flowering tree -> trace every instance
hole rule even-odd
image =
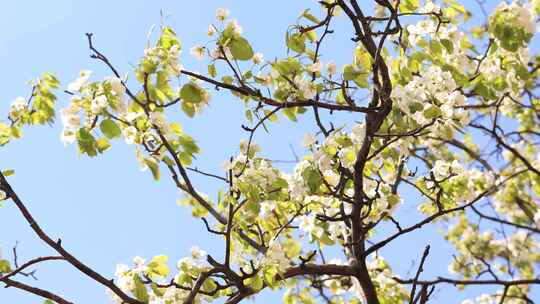
[[[117,70],[89,33],[86,37],[91,57],[109,68],[112,76],[92,81],[91,71],[83,71],[65,90],[69,100],[59,112],[64,127],[60,140],[65,144],[77,144],[79,152],[93,158],[107,152],[112,143],[133,145],[141,168],[148,169],[156,180],[165,175],[186,195],[181,203],[191,208],[193,216],[201,219],[201,229],[223,238],[223,259],[217,259],[194,246],[191,256],[180,259],[173,271],[164,254],[147,261],[135,256],[132,266],[119,264],[114,279],[103,276],[72,254],[42,228],[9,182],[12,169],[0,173],[0,199],[15,205],[33,230],[58,255],[37,257],[21,264],[4,257],[0,262],[0,282],[45,298],[47,303],[72,303],[58,294],[28,285],[16,278],[41,262],[61,259],[108,290],[115,303],[193,303],[218,301],[233,304],[255,296],[263,289],[283,289],[285,303],[429,303],[437,285],[448,284],[461,289],[476,285],[487,287],[477,303],[533,303],[531,289],[540,283],[540,98],[538,94],[540,70],[539,46],[532,47],[540,1],[500,3],[479,26],[465,26],[472,13],[455,1],[377,0],[370,4],[354,0],[319,0],[317,12],[306,9],[286,33],[287,57],[264,61],[262,54],[256,53],[236,19],[230,19],[228,9],[217,9],[216,21],[209,25],[207,43],[190,48],[191,55],[208,62],[207,73],[194,72],[180,64],[181,42],[172,28],[163,25],[130,74]],[[210,107],[212,92],[224,89],[245,104],[245,120],[241,127],[249,133],[249,140],[240,143],[240,153],[223,164],[225,175],[203,172],[191,166],[198,151],[197,141],[184,132],[179,122],[168,118],[181,112],[184,125]],[[411,276],[392,272],[391,264],[400,261],[386,261],[379,252],[389,244],[427,226],[446,222],[445,238],[455,249],[454,260],[448,261],[450,274],[424,278],[423,271],[431,247],[402,249],[418,251],[418,263]],[[56,95],[60,85],[54,75],[46,73],[33,82],[30,97],[13,100],[9,115],[0,125],[0,146],[20,137],[22,127],[54,122]],[[301,116],[311,117],[314,133],[306,135],[302,143],[309,152],[289,172],[276,166],[253,141],[256,132],[277,122],[280,115],[294,122]],[[327,37],[334,34],[334,20],[345,19],[350,25],[354,50],[344,67],[321,59]],[[193,174],[207,175],[223,186],[217,194],[202,194],[190,178]],[[412,222],[398,213],[401,205],[416,205],[421,220]]]

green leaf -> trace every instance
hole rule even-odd
[[[399,7],[401,12],[404,13],[414,12],[419,6],[419,0],[402,0]]]
[[[59,87],[60,85],[60,83],[56,76],[51,73],[46,72],[42,74],[41,79],[48,87],[55,89]]]
[[[356,69],[354,66],[350,65],[346,65],[345,67],[344,65],[343,78],[344,80],[349,81],[351,80],[355,82],[359,87],[366,88],[368,87],[368,73],[364,72],[356,67]]]
[[[121,136],[121,130],[113,120],[109,119],[104,119],[100,124],[100,129],[105,136],[110,139],[117,138]]]
[[[272,122],[277,122],[278,120],[278,118],[276,114],[275,113],[271,114],[269,114],[273,111],[268,110],[264,110],[265,117],[268,117],[268,120]]]
[[[281,60],[271,65],[274,68],[282,75],[297,74],[302,68],[302,66],[296,58],[290,57],[285,60]]]
[[[262,277],[256,275],[251,284],[251,287],[256,290],[258,290],[262,289],[264,285],[264,281]]]
[[[111,146],[107,138],[101,138],[96,141],[96,147],[99,152],[102,153],[111,147]]]
[[[167,265],[168,259],[168,257],[164,255],[156,255],[158,256],[154,256],[148,265],[148,273],[155,276],[164,277],[168,276],[168,275],[170,271]]]
[[[217,73],[216,67],[215,64],[212,64],[208,65],[208,74],[212,77],[216,77]]]
[[[180,47],[180,41],[177,37],[176,33],[169,27],[165,27],[162,29],[162,33],[160,37],[158,42],[159,46],[160,46],[166,49],[170,49],[172,46],[177,45]]]
[[[305,36],[300,33],[295,33],[291,35],[287,32],[286,39],[286,44],[288,48],[295,52],[300,53],[304,53],[306,49],[305,40]]]
[[[180,105],[185,114],[186,113],[187,116],[191,118],[194,117],[195,113],[195,108],[193,104],[192,103],[184,102]]]
[[[160,101],[164,102],[167,98],[169,100],[173,100],[175,99],[175,95],[173,90],[169,83],[169,75],[166,71],[161,71],[156,74],[156,81],[155,92]]]
[[[80,128],[76,135],[79,149],[80,152],[92,157],[97,155],[96,147],[96,143],[95,139],[92,134],[91,134],[84,128]]]
[[[312,30],[305,33],[305,34],[308,39],[312,42],[316,42],[318,38],[317,39],[317,34],[315,30]]]
[[[182,134],[182,135],[178,137],[179,142],[185,152],[192,154],[200,153],[200,149],[193,138],[185,134]]]
[[[318,171],[319,170],[317,170],[313,168],[309,167],[303,171],[302,176],[303,178],[306,182],[311,192],[315,192],[318,189],[322,182],[322,178]]]
[[[301,16],[316,24],[320,23],[320,20],[309,12],[311,10],[307,9],[305,9]]]
[[[200,88],[195,84],[190,82],[183,85],[182,90],[181,88],[180,94],[181,98],[186,102],[196,104],[201,102],[203,98],[202,92]]]
[[[133,292],[134,296],[140,301],[147,303],[149,299],[148,294],[147,288],[146,287],[138,275],[134,274],[133,280],[135,286]]]
[[[16,127],[17,126],[12,126],[11,129],[11,135],[15,138],[21,138],[22,136],[22,134],[21,129]]]
[[[149,168],[153,176],[153,177],[156,181],[160,179],[160,174],[159,165],[155,160],[151,159],[145,159],[144,161],[145,163]]]
[[[247,60],[251,60],[254,54],[252,47],[246,39],[242,37],[235,37],[230,41],[229,46],[231,53],[235,59],[240,60],[246,61]]]
[[[209,278],[204,281],[202,288],[205,291],[210,292],[214,290],[217,286],[214,280]]]
[[[12,271],[11,268],[9,261],[5,260],[0,260],[0,273],[8,273]]]
[[[10,140],[11,134],[11,128],[7,125],[3,123],[0,123],[0,146],[7,144]]]
[[[448,53],[453,53],[454,47],[452,41],[448,39],[441,39],[440,41],[441,43],[445,48]]]
[[[175,135],[179,136],[183,134],[182,128],[180,124],[176,122],[174,122],[170,124],[170,129],[171,133],[175,134]]]
[[[430,40],[429,43],[429,48],[432,53],[436,56],[440,56],[442,53],[442,47],[441,43],[435,40]]]
[[[2,175],[5,175],[3,176],[8,177],[14,175],[15,171],[12,169],[7,169],[2,171]]]
[[[442,112],[438,106],[432,105],[428,107],[423,111],[423,116],[428,119],[432,119],[438,117],[442,115]]]
[[[290,120],[295,122],[297,121],[296,112],[296,108],[286,108],[282,110],[282,113]]]

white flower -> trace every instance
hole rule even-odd
[[[216,12],[216,16],[217,20],[222,21],[224,21],[229,15],[229,10],[225,8],[218,8]]]
[[[61,134],[60,139],[64,144],[64,146],[66,146],[75,142],[76,138],[76,135],[75,130],[67,128],[64,128]]]
[[[276,202],[272,201],[264,201],[260,203],[260,209],[259,216],[263,218],[271,214],[273,210],[274,210],[276,206]]]
[[[190,50],[190,54],[196,58],[198,60],[203,60],[205,51],[205,47],[200,45],[194,45]]]
[[[203,259],[207,255],[206,251],[202,250],[197,246],[193,246],[192,248],[191,246],[191,254],[193,258],[193,259],[198,260]]]
[[[302,96],[306,99],[310,99],[314,98],[317,94],[317,86],[315,83],[304,77],[299,76],[295,76],[294,82]]]
[[[61,120],[64,126],[65,127],[74,130],[74,129],[78,129],[80,126],[80,117],[78,114],[78,110],[76,107],[70,106],[69,108],[65,108],[60,110]]]
[[[143,115],[142,112],[129,112],[129,113],[125,115],[125,117],[126,121],[131,123],[132,122]]]
[[[179,77],[180,76],[183,69],[183,66],[177,62],[175,62],[168,66],[170,70],[170,71],[175,77]]]
[[[263,263],[269,265],[277,266],[278,271],[281,272],[285,271],[290,264],[281,245],[278,241],[273,239],[269,243],[269,247],[266,253]]]
[[[254,54],[252,59],[255,64],[261,64],[263,60],[263,54],[261,53],[256,53]]]
[[[323,174],[325,179],[330,185],[335,186],[339,183],[340,177],[340,176],[333,171],[331,170],[327,170],[323,172]]]
[[[322,228],[316,225],[315,220],[315,216],[311,215],[312,216],[304,215],[299,217],[298,216],[297,220],[299,223],[299,228],[304,231],[317,237],[321,237],[324,232]]]
[[[540,227],[540,209],[535,213],[534,218],[534,220],[537,227]]]
[[[459,174],[463,173],[463,168],[460,163],[456,160],[455,160],[451,163],[446,162],[442,160],[437,160],[434,165],[435,166],[431,169],[437,179],[447,178],[450,174]]]
[[[303,138],[301,142],[302,146],[307,148],[315,144],[316,140],[316,136],[314,134],[310,133],[307,133]]]
[[[106,108],[108,104],[107,99],[105,95],[100,95],[98,96],[92,100],[91,105],[91,111],[96,114],[100,113],[102,110]]]
[[[312,64],[308,65],[307,69],[309,72],[316,73],[321,71],[322,69],[323,64],[319,61],[316,62]]]
[[[431,1],[427,1],[425,5],[421,8],[420,13],[430,14],[433,13],[438,13],[440,10],[440,8],[432,2]]]
[[[387,12],[386,11],[386,7],[376,4],[375,7],[375,17],[381,18],[386,16]]]
[[[214,26],[213,25],[209,25],[207,32],[208,37],[209,36],[213,36],[216,32],[216,30]]]
[[[124,128],[122,131],[124,139],[126,143],[126,144],[130,145],[134,143],[137,135],[137,130],[134,126],[131,126]]]
[[[128,265],[124,264],[118,264],[116,265],[115,276],[120,278],[121,277],[125,275],[130,269]]]
[[[221,166],[220,166],[223,171],[227,172],[233,168],[234,166],[232,162],[228,160],[221,162]]]
[[[137,256],[133,258],[133,263],[135,267],[134,266],[133,271],[139,273],[144,272],[147,270],[147,266],[145,265],[146,261],[145,259],[139,256]]]
[[[328,72],[329,76],[331,76],[336,73],[337,68],[335,63],[331,62],[330,61],[327,65],[326,70],[327,68],[327,74]]]
[[[0,190],[0,201],[5,200],[7,198],[7,194],[4,191]],[[0,250],[0,258],[1,260],[1,255],[2,253]]]
[[[364,140],[366,133],[365,124],[363,123],[359,123],[361,124],[357,124],[352,128],[351,139],[355,144],[362,144]]]
[[[320,170],[323,171],[330,170],[332,165],[332,159],[323,151],[319,150],[313,154],[313,158],[317,165]]]
[[[111,85],[111,89],[115,96],[119,97],[121,99],[125,92],[125,88],[123,84],[122,83],[121,79],[115,76],[108,76],[110,77],[106,77],[105,80],[107,82]]]
[[[164,112],[155,111],[150,113],[149,118],[152,123],[161,129],[165,129],[167,126],[165,114]]]
[[[227,27],[227,28],[232,29],[233,32],[239,35],[242,33],[243,29],[238,23],[236,19],[232,19],[232,20],[228,22]]]
[[[88,70],[84,70],[79,73],[79,77],[73,82],[68,85],[68,91],[72,92],[79,91],[87,82],[92,72]]]
[[[146,260],[143,258],[139,256],[137,256],[133,258],[133,264],[136,266],[140,266],[145,264]]]
[[[247,140],[243,139],[240,142],[240,149],[241,153],[245,155],[246,154],[248,153],[248,147],[250,153],[255,153],[260,151],[261,149],[259,145],[253,142],[250,143]]]
[[[222,53],[220,49],[217,47],[213,48],[210,52],[209,57],[210,55],[210,58],[214,59],[218,59],[222,57]]]
[[[11,106],[11,111],[14,112],[19,112],[25,109],[27,106],[26,100],[22,97],[17,97],[16,99],[12,101]]]
[[[517,14],[517,19],[520,24],[525,30],[527,33],[534,34],[535,26],[535,19],[533,15],[529,9],[526,6],[520,5],[516,2],[514,2],[509,6],[515,11],[513,12]]]
[[[184,271],[193,267],[194,261],[192,260],[193,259],[188,257],[184,257],[180,259],[179,260],[177,263],[177,268]]]

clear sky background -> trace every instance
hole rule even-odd
[[[148,258],[158,254],[169,254],[173,268],[178,258],[189,255],[190,246],[197,245],[219,258],[224,243],[207,233],[201,222],[191,217],[189,208],[177,206],[175,200],[182,197],[165,174],[161,182],[154,182],[149,172],[140,172],[134,156],[134,147],[117,140],[106,154],[90,159],[77,153],[76,145],[64,147],[59,139],[60,122],[52,126],[26,129],[23,140],[15,141],[0,149],[0,168],[14,168],[17,174],[9,180],[44,229],[54,238],[61,238],[65,247],[83,261],[104,275],[111,277],[118,262],[129,263],[137,255]],[[228,7],[243,27],[255,50],[265,53],[265,60],[285,55],[284,37],[288,24],[293,24],[303,8],[314,5],[314,1],[248,1],[244,0],[158,1],[83,1],[65,0],[43,1],[4,0],[0,12],[0,65],[2,69],[0,99],[0,117],[6,117],[10,101],[19,96],[26,96],[31,91],[25,82],[47,70],[58,75],[64,87],[75,78],[80,70],[87,69],[94,71],[93,79],[101,79],[110,73],[98,62],[90,59],[84,32],[93,32],[96,46],[108,56],[123,73],[130,71],[130,64],[135,64],[142,54],[150,25],[160,23],[160,9],[170,13],[167,23],[175,29],[184,44],[182,62],[188,69],[206,71],[205,67],[191,58],[188,51],[194,43],[206,42],[206,28],[214,20],[215,8]],[[238,152],[238,142],[249,135],[239,127],[244,121],[242,104],[227,94],[214,95],[211,106],[197,119],[189,119],[179,113],[176,117],[188,133],[196,138],[203,151],[197,162],[198,168],[219,173],[221,162]],[[450,246],[442,242],[436,226],[391,245],[383,254],[404,277],[429,242],[433,245],[424,277],[428,278],[438,273],[446,274],[446,265],[450,258]],[[61,262],[48,262],[38,267],[38,282],[31,279],[25,281],[54,291],[77,303],[109,303],[104,288]],[[51,250],[43,246],[14,207],[8,201],[0,211],[0,244],[5,256],[11,258],[11,249],[18,240],[19,262],[38,256],[52,254]],[[272,138],[263,132],[257,133],[256,140],[263,147],[264,155],[281,160],[294,159],[289,145],[293,145],[300,156],[303,152],[297,145],[304,133],[316,130],[314,124],[293,124],[281,119],[284,123],[271,126]],[[323,62],[330,58],[339,64],[349,60],[353,44],[349,39],[352,33],[343,17],[334,28],[344,30],[330,38],[328,51],[323,53]],[[41,299],[11,288],[0,290],[0,303],[32,304],[41,303]],[[455,295],[452,287],[437,291],[438,303],[459,303],[467,294]],[[211,195],[216,186],[214,181],[194,176],[195,185]],[[281,302],[279,295],[266,292],[253,301],[257,303]],[[411,223],[415,218],[415,204],[411,202],[401,212]],[[59,93],[58,109],[68,102],[68,95]]]

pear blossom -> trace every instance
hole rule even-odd
[[[352,128],[351,139],[355,144],[362,144],[364,140],[366,134],[366,130],[364,122],[359,124],[357,124]]]
[[[130,145],[135,143],[135,140],[138,132],[136,128],[133,126],[129,126],[125,128],[122,131],[123,136],[126,143],[126,144]]]
[[[299,228],[303,231],[307,232],[314,235],[315,237],[319,238],[323,235],[324,231],[320,226],[316,224],[314,215],[303,215],[297,218],[297,222],[299,223]]]
[[[242,34],[243,30],[242,26],[239,25],[236,19],[233,19],[229,21],[227,25],[227,28],[231,29],[234,33],[239,35]]]
[[[308,65],[307,69],[309,72],[316,73],[321,71],[323,66],[323,65],[320,61],[316,61],[318,62],[313,63],[309,65]]]
[[[308,99],[313,99],[317,94],[317,87],[315,83],[306,78],[302,76],[296,76],[294,80],[295,83],[298,88],[299,92],[303,98]]]
[[[147,266],[145,265],[146,261],[145,259],[139,256],[137,256],[133,258],[133,263],[134,267],[132,270],[136,273],[143,273],[147,271]]]
[[[229,14],[229,10],[225,8],[218,8],[216,12],[216,16],[217,20],[222,21],[226,20],[228,18]]]
[[[99,95],[92,100],[91,105],[91,111],[96,114],[100,113],[100,112],[106,108],[108,104],[107,97],[104,95]]]
[[[198,246],[194,246],[192,247],[191,248],[191,252],[192,258],[196,260],[200,260],[206,257],[207,253],[203,250],[201,250]]]
[[[313,134],[311,133],[307,133],[303,138],[301,143],[303,147],[307,148],[310,147],[315,144],[316,140],[316,136]]]
[[[115,76],[110,76],[105,78],[105,81],[109,83],[111,85],[111,89],[115,96],[116,96],[121,99],[122,99],[124,94],[125,94],[125,88],[123,84],[121,79]]]
[[[277,240],[273,240],[267,245],[269,246],[265,256],[263,260],[263,264],[266,265],[276,266],[279,272],[285,271],[289,266],[290,262],[285,253],[281,244]]]
[[[420,13],[430,14],[431,13],[439,13],[440,11],[440,7],[439,7],[431,1],[429,0],[425,2],[425,5],[420,9]]]
[[[204,59],[205,51],[205,47],[200,45],[194,45],[190,50],[190,54],[195,57],[199,61]]]
[[[255,53],[253,56],[252,61],[253,59],[254,64],[261,64],[263,61],[263,54],[261,53]]]
[[[88,70],[84,70],[79,73],[79,77],[73,82],[69,84],[67,89],[71,92],[75,92],[80,91],[80,90],[87,82],[90,77],[92,72]]]
[[[326,67],[328,75],[331,76],[335,74],[337,70],[337,67],[335,63],[331,62],[329,62]]]
[[[17,97],[16,99],[11,102],[11,112],[19,112],[27,108],[27,104],[26,100],[22,97]]]
[[[64,128],[61,133],[60,138],[61,142],[66,146],[69,144],[73,144],[75,142],[76,138],[76,131],[72,129]]]
[[[216,32],[216,28],[212,25],[209,25],[207,32],[208,37],[209,36],[213,36]]]

